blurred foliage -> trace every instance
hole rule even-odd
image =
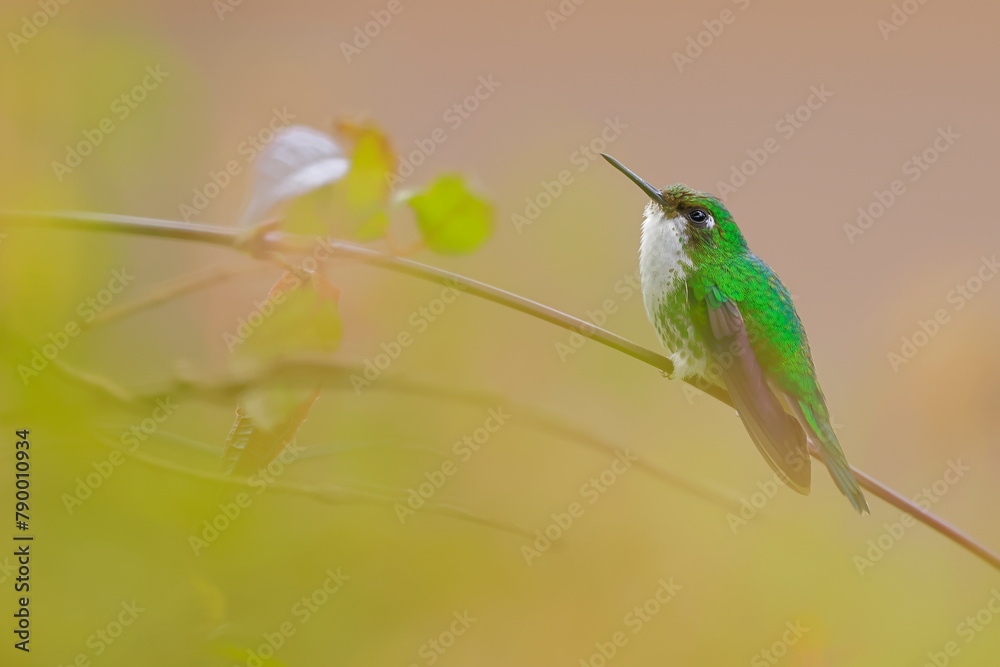
[[[389,221],[390,182],[395,160],[388,138],[373,124],[338,120],[336,129],[355,145],[345,169],[343,153],[334,139],[312,128],[293,126],[279,132],[257,161],[256,189],[251,196],[246,219],[257,226],[245,233],[247,241],[276,227],[295,233],[320,236],[347,227],[355,238],[374,240],[386,235]],[[287,269],[254,313],[260,324],[241,324],[246,331],[232,342],[237,346],[237,359],[266,363],[294,353],[334,352],[340,343],[341,323],[337,308],[340,290],[316,271],[321,262],[315,257],[297,258],[298,266],[284,263]],[[322,390],[321,382],[312,388],[260,387],[252,389],[241,402],[222,457],[232,471],[251,473],[267,463],[292,440]],[[485,240],[491,226],[492,206],[467,190],[460,176],[444,176],[408,200],[417,214],[417,224],[429,247],[440,252],[469,252]],[[277,222],[258,222],[259,214],[280,206],[288,210]]]
[[[491,231],[492,208],[489,203],[469,191],[460,175],[446,175],[435,180],[426,190],[416,193],[407,200],[417,217],[417,223],[425,242],[431,250],[444,254],[455,254],[472,252],[479,247]]]
[[[337,211],[341,214],[334,219],[346,221],[353,230],[350,235],[366,242],[383,237],[389,223],[389,214],[386,209],[391,192],[389,177],[395,168],[396,157],[388,139],[375,125],[342,122],[338,123],[338,130],[354,143],[350,169],[342,182],[343,204]]]

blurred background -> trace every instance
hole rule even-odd
[[[143,298],[166,282],[208,267],[246,267],[253,261],[222,249],[181,242],[17,227],[0,238],[4,471],[13,471],[14,429],[31,429],[33,487],[30,655],[12,648],[14,558],[0,559],[6,664],[94,665],[802,665],[988,665],[1000,657],[1000,577],[983,562],[869,495],[872,516],[858,517],[819,468],[809,498],[776,486],[733,410],[621,354],[529,317],[465,295],[443,306],[441,287],[344,261],[325,268],[341,292],[343,339],[335,361],[372,364],[403,331],[413,339],[369,387],[324,392],[297,438],[305,452],[280,470],[279,482],[429,498],[498,525],[364,501],[325,503],[299,494],[228,485],[213,478],[236,404],[179,395],[169,412],[129,411],[49,364],[26,379],[17,369],[73,322],[82,326],[57,359],[134,392],[159,391],[180,374],[219,379],[231,366],[226,340],[266,294],[278,270],[249,273],[103,326],[87,326],[98,312]],[[370,117],[386,131],[411,170],[399,187],[421,186],[443,171],[461,171],[496,205],[495,229],[487,246],[467,257],[414,256],[593,321],[659,351],[634,288],[643,195],[595,155],[606,150],[656,185],[680,182],[723,195],[752,246],[786,280],[808,331],[821,380],[849,461],[997,549],[999,291],[994,194],[999,154],[996,7],[981,3],[735,1],[472,3],[421,0],[133,3],[8,0],[2,7],[0,209],[82,209],[235,226],[251,186],[251,162],[272,130],[292,122],[329,131],[337,116]],[[625,463],[634,457],[716,491],[726,500],[710,500]],[[620,449],[618,457],[540,427],[540,412]],[[392,388],[400,377],[482,397],[467,403]],[[403,210],[391,229],[401,245],[416,237]],[[140,431],[134,458],[113,452]],[[13,508],[12,472],[1,497]]]

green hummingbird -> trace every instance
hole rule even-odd
[[[769,266],[751,251],[731,214],[716,196],[678,184],[657,190],[611,156],[601,155],[652,199],[643,212],[640,253],[640,273],[645,309],[674,365],[673,379],[695,378],[726,387],[748,433],[778,478],[798,493],[810,493],[810,450],[818,454],[837,486],[860,514],[870,510],[830,423],[829,413],[816,375],[806,334],[787,289]]]

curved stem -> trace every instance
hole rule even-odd
[[[406,506],[407,499],[378,491],[368,491],[328,485],[322,486],[270,480],[265,488],[271,492],[297,496],[332,505],[368,504],[389,507]],[[122,454],[152,467],[208,482],[243,488],[256,488],[249,478],[199,470],[162,460],[141,452],[125,452],[108,439],[98,439],[103,445]],[[527,538],[535,536],[528,528],[512,523],[479,515],[462,507],[442,502],[426,504],[427,512],[469,522]]]
[[[257,368],[244,368],[241,373],[213,379],[179,378],[171,383],[139,394],[130,392],[104,377],[70,365],[57,359],[52,363],[67,379],[103,395],[124,407],[147,412],[155,406],[158,399],[165,397],[182,398],[191,394],[203,400],[231,404],[256,387],[283,383],[311,387],[321,380],[326,389],[345,391],[352,389],[352,378],[363,377],[365,368],[340,364],[323,355],[279,358]],[[374,385],[378,389],[485,409],[502,405],[518,415],[518,421],[540,432],[578,444],[612,457],[625,449],[573,426],[560,419],[490,392],[454,389],[390,376],[381,379]],[[632,463],[635,467],[669,485],[732,512],[740,511],[739,502],[730,494],[711,484],[686,478],[650,463],[641,457],[635,457]]]
[[[244,266],[229,266],[209,267],[162,284],[143,297],[117,306],[110,306],[102,311],[90,322],[82,325],[84,329],[100,326],[130,316],[147,309],[155,307],[187,294],[210,287],[237,276],[258,272],[267,267],[259,263],[249,263]]]
[[[228,247],[258,255],[269,253],[285,253],[297,255],[318,254],[321,249],[330,254],[353,258],[372,265],[433,282],[463,289],[469,293],[578,333],[669,374],[674,370],[669,359],[594,325],[523,297],[454,273],[343,241],[325,241],[267,231],[257,234],[231,228],[183,223],[174,221],[118,215],[71,212],[0,212],[0,225],[37,227],[121,233],[200,242]],[[1000,570],[1000,556],[946,522],[862,471],[851,467],[860,485],[878,498],[908,514]],[[721,389],[693,385],[728,405],[733,405],[728,393]]]

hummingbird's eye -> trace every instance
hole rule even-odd
[[[703,228],[708,226],[712,222],[712,217],[704,208],[694,208],[686,213],[686,216],[691,223],[698,227]]]

